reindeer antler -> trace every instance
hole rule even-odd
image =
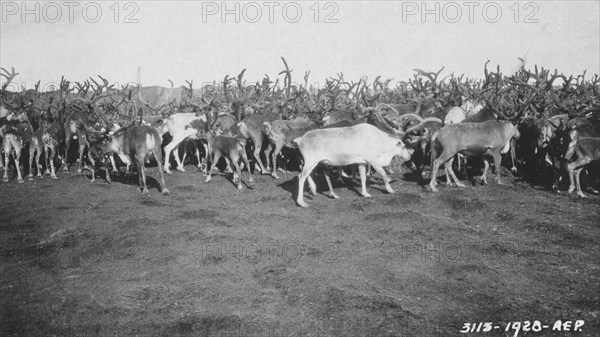
[[[288,65],[284,57],[281,57],[282,60],[286,69],[280,72],[279,75],[286,73],[285,74],[284,84],[286,91],[286,99],[289,98],[289,95],[291,87],[291,74],[292,70],[290,70]]]
[[[0,68],[0,76],[4,77],[6,78],[6,82],[5,82],[2,87],[2,91],[3,93],[10,83],[19,73],[16,73],[14,67],[11,67],[11,71],[10,73],[4,68]]]

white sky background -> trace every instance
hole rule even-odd
[[[536,1],[525,9],[526,1],[518,2],[519,14],[515,24],[515,1],[482,1],[474,8],[473,23],[469,22],[469,7],[462,1],[455,2],[463,13],[456,23],[448,22],[457,15],[449,6],[446,18],[443,9],[447,2],[425,2],[430,10],[440,5],[440,22],[436,23],[434,14],[421,18],[421,1],[366,1],[332,2],[339,8],[334,17],[338,23],[322,23],[334,7],[324,9],[325,3],[320,3],[319,23],[314,23],[313,2],[296,2],[303,11],[297,23],[286,22],[282,13],[284,1],[274,8],[273,23],[269,22],[269,7],[261,1],[254,2],[263,10],[258,23],[249,23],[243,15],[244,2],[240,2],[240,23],[235,23],[235,15],[227,15],[224,23],[220,14],[208,16],[203,23],[203,3],[188,1],[133,1],[139,10],[133,17],[139,23],[122,23],[134,7],[124,10],[125,2],[120,2],[119,23],[114,23],[114,11],[108,8],[115,2],[99,2],[103,15],[95,24],[83,20],[82,9],[86,2],[76,2],[73,24],[69,22],[69,8],[61,1],[56,2],[63,12],[57,23],[50,23],[44,17],[44,2],[40,2],[40,22],[36,24],[34,15],[21,16],[21,1],[12,2],[1,0],[0,64],[5,68],[14,67],[20,74],[14,81],[29,87],[39,79],[44,84],[58,81],[62,74],[73,83],[100,74],[115,83],[137,82],[137,68],[142,67],[142,84],[168,86],[167,77],[177,85],[185,85],[185,80],[194,80],[194,88],[204,82],[221,81],[225,75],[237,75],[243,68],[247,68],[245,80],[260,81],[266,73],[273,79],[284,68],[280,56],[284,56],[293,70],[293,81],[303,83],[304,70],[311,70],[310,83],[323,82],[327,78],[343,71],[346,79],[356,81],[365,74],[371,82],[377,75],[397,81],[411,78],[415,67],[435,72],[445,65],[444,75],[452,72],[478,78],[483,77],[483,65],[488,58],[492,69],[499,63],[502,73],[509,74],[520,66],[517,57],[526,57],[528,69],[536,64],[568,74],[581,74],[586,68],[588,76],[600,73],[600,1]],[[487,23],[481,9],[489,2],[502,8],[502,15],[496,23]],[[531,17],[539,23],[524,23],[525,17],[537,7],[538,11]],[[412,4],[417,6],[419,13],[402,18]],[[56,16],[55,8],[47,7],[48,19]],[[496,17],[495,9],[489,7],[487,19]],[[288,19],[294,19],[295,11],[290,7]],[[94,19],[95,12],[92,6],[87,17]],[[34,10],[36,2],[27,2],[27,7]],[[249,10],[250,20],[255,16],[254,10]],[[233,9],[235,4],[229,2],[228,8]],[[210,4],[222,5],[220,0]]]

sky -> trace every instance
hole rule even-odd
[[[237,74],[246,67],[245,79],[250,82],[259,81],[267,74],[274,80],[283,68],[281,56],[285,57],[291,69],[293,82],[303,83],[304,71],[311,70],[309,83],[323,83],[325,79],[342,72],[347,80],[357,81],[364,75],[371,81],[378,75],[397,81],[411,79],[414,67],[435,72],[444,66],[443,76],[451,73],[478,78],[483,77],[483,66],[488,58],[493,69],[499,64],[504,75],[516,71],[521,63],[516,58],[525,58],[528,69],[538,65],[567,74],[580,74],[587,69],[587,75],[600,74],[600,1],[425,1],[363,1],[283,2],[279,1],[231,2],[214,1],[46,2],[1,1],[0,6],[0,65],[5,68],[14,67],[19,74],[14,83],[30,88],[39,80],[46,87],[60,80],[62,74],[74,83],[98,74],[120,84],[137,82],[140,67],[142,84],[170,87],[169,78],[178,86],[194,80],[194,87]]]

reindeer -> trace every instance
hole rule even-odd
[[[216,135],[213,130],[214,125],[217,119],[215,115],[213,119],[208,113],[209,121],[204,132],[199,132],[198,137],[202,137],[207,140],[208,148],[206,158],[212,157],[211,164],[205,182],[207,183],[211,180],[213,171],[222,155],[227,161],[229,166],[233,165],[235,169],[233,178],[234,184],[236,181],[238,190],[242,189],[242,182],[241,173],[242,169],[239,163],[242,159],[248,171],[250,185],[254,183],[252,176],[248,159],[245,151],[246,141],[244,138],[230,136]]]
[[[21,171],[21,165],[20,161],[22,148],[29,142],[33,133],[33,128],[25,112],[21,112],[15,120],[11,120],[4,132],[4,137],[3,148],[5,155],[5,167],[7,168],[4,172],[3,181],[8,182],[8,168],[11,152],[14,154],[14,160],[19,184],[24,182]]]
[[[77,83],[79,90],[77,97],[73,98],[73,103],[66,106],[64,125],[65,139],[65,164],[67,160],[71,142],[74,136],[78,138],[79,148],[78,173],[82,173],[83,170],[88,168],[84,162],[84,151],[87,146],[88,149],[88,159],[93,160],[89,154],[89,142],[87,136],[89,126],[97,121],[92,115],[96,116],[103,120],[106,128],[110,127],[110,123],[105,116],[97,111],[96,102],[100,99],[108,96],[108,93],[102,94],[102,91],[111,89],[113,85],[109,86],[109,82],[105,79],[99,76],[104,84],[98,84],[94,79],[90,79],[94,84],[87,83],[83,86]],[[94,90],[90,98],[86,98],[87,92],[90,87]],[[68,164],[63,166],[63,173],[69,173],[69,169]]]
[[[146,179],[145,164],[146,158],[153,156],[156,160],[160,178],[160,184],[163,195],[169,195],[169,191],[165,185],[162,161],[161,138],[157,130],[150,126],[144,125],[133,125],[122,128],[111,134],[107,134],[107,138],[97,143],[99,144],[97,151],[99,155],[104,155],[114,153],[118,155],[122,161],[128,164],[135,163],[137,167],[139,178],[139,184],[142,189],[143,196],[150,196],[146,183]],[[105,170],[108,166],[105,161]]]

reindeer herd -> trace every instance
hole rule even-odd
[[[67,174],[73,161],[73,139],[78,143],[78,172],[90,171],[94,182],[99,171],[109,183],[112,177],[131,174],[134,163],[143,193],[148,194],[145,165],[153,158],[157,163],[162,193],[169,194],[162,171],[170,174],[171,154],[177,163],[176,170],[183,172],[189,149],[195,155],[192,159],[206,176],[208,183],[222,156],[240,190],[243,170],[248,173],[247,186],[253,186],[252,171],[278,178],[278,172],[295,164],[300,168],[297,204],[304,207],[303,188],[307,179],[312,193],[316,194],[316,185],[311,175],[315,168],[325,176],[332,199],[339,197],[333,190],[330,175],[335,173],[338,178],[353,179],[358,167],[364,197],[371,197],[366,188],[367,172],[372,168],[382,179],[388,192],[393,193],[388,174],[399,168],[399,162],[423,179],[426,168],[431,167],[429,189],[437,191],[438,168],[443,165],[448,185],[466,186],[458,179],[455,169],[464,176],[474,162],[467,158],[483,158],[482,184],[487,184],[487,174],[492,160],[500,184],[502,155],[510,156],[511,171],[521,179],[556,190],[561,189],[562,177],[569,175],[569,190],[584,198],[580,182],[581,171],[586,172],[586,188],[594,194],[600,178],[597,162],[600,157],[600,79],[597,74],[588,79],[585,74],[570,77],[542,68],[526,69],[524,65],[516,73],[507,75],[489,70],[485,62],[483,79],[463,78],[452,73],[440,80],[442,69],[432,73],[417,68],[411,80],[395,82],[378,77],[370,83],[365,76],[357,82],[345,80],[342,73],[327,79],[322,89],[309,85],[310,72],[305,72],[303,85],[294,83],[287,63],[283,57],[282,84],[266,75],[262,81],[250,84],[244,80],[245,69],[236,77],[225,76],[222,82],[194,89],[191,81],[179,88],[170,88],[131,86],[117,87],[101,76],[73,84],[62,78],[56,90],[41,92],[37,83],[34,89],[13,92],[6,89],[18,73],[2,68],[3,85],[1,90],[0,136],[3,159],[0,164],[6,183],[14,166],[18,183],[24,183],[23,157],[30,159],[27,173],[30,180],[46,174],[57,180],[57,167]],[[284,157],[280,155],[285,147],[290,149]]]

